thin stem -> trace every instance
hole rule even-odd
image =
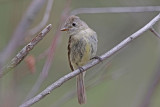
[[[40,11],[44,4],[45,4],[46,0],[33,0],[32,2],[25,13],[24,14],[22,19],[16,29],[13,35],[12,36],[12,37],[8,44],[0,54],[0,70],[1,68],[11,56],[13,52],[14,53],[17,47],[20,45],[20,41],[23,41],[26,35],[26,32],[36,17],[35,17],[39,11]]]
[[[0,70],[0,77],[1,77],[8,72],[17,66],[24,58],[36,45],[39,41],[40,42],[51,29],[52,25],[50,24],[45,28],[33,39],[32,40],[29,44],[28,44],[14,57],[9,64],[8,64],[1,69]]]
[[[155,30],[152,26],[150,29],[150,30],[152,33],[160,39],[160,34],[157,32]]]

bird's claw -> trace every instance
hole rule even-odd
[[[92,60],[94,59],[98,59],[101,63],[103,61],[101,57],[97,56],[94,57],[90,59]]]
[[[80,73],[83,73],[84,69],[82,67],[78,67],[78,68],[80,71]]]

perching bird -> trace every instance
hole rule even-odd
[[[82,70],[81,66],[82,66],[88,63],[90,60],[91,59],[95,57],[97,49],[97,44],[98,40],[97,39],[97,35],[95,31],[94,31],[90,28],[88,26],[84,21],[80,20],[80,18],[76,16],[70,16],[66,21],[61,31],[67,31],[68,35],[69,35],[68,50],[68,58],[71,70],[73,71],[77,69],[78,69]],[[85,87],[84,80],[85,72],[81,73],[77,76],[77,90],[78,100],[79,104],[85,104],[86,102],[86,98]]]

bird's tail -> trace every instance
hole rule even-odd
[[[86,102],[86,94],[85,90],[84,77],[85,73],[80,73],[77,77],[77,92],[78,100],[79,104],[85,104]]]

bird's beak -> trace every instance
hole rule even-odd
[[[68,31],[70,29],[68,29],[64,27],[65,28],[61,28],[61,31]]]

